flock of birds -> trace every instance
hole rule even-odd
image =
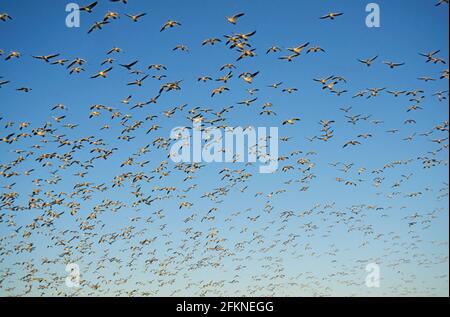
[[[366,264],[374,262],[393,272],[380,294],[395,295],[439,294],[442,290],[434,284],[446,279],[448,293],[448,274],[435,274],[432,268],[448,265],[448,240],[432,239],[430,233],[437,222],[448,218],[448,183],[427,185],[421,178],[435,170],[447,171],[449,119],[429,124],[429,130],[400,136],[402,129],[385,127],[384,121],[356,111],[353,106],[337,106],[342,117],[320,120],[315,134],[303,140],[297,135],[283,135],[304,122],[300,115],[278,119],[277,106],[269,100],[261,104],[259,90],[292,95],[293,101],[300,97],[298,88],[285,85],[282,81],[255,84],[265,70],[237,71],[242,60],[259,58],[253,40],[257,31],[204,39],[201,46],[218,46],[236,51],[236,60],[218,65],[219,75],[199,75],[194,79],[198,84],[217,83],[210,91],[207,102],[213,102],[222,94],[238,94],[227,85],[232,81],[242,81],[246,97],[234,105],[210,108],[186,104],[165,108],[163,99],[169,94],[182,94],[184,81],[166,79],[170,65],[151,64],[142,69],[144,61],[134,60],[120,63],[115,60],[126,56],[120,47],[110,48],[102,61],[89,61],[101,65],[89,75],[92,85],[119,70],[135,75],[137,79],[123,84],[132,89],[141,89],[150,79],[160,83],[158,90],[144,101],[137,101],[131,93],[112,105],[92,104],[84,122],[72,122],[69,105],[58,103],[49,107],[51,119],[41,124],[26,120],[15,122],[1,116],[1,144],[3,156],[0,165],[0,296],[48,295],[55,296],[113,295],[117,296],[196,295],[277,296],[290,295],[332,295],[348,289],[348,295],[367,294],[364,282]],[[279,165],[282,182],[267,181],[267,175],[258,175],[252,163],[238,163],[218,166],[204,163],[172,163],[168,157],[171,145],[178,139],[169,137],[167,130],[173,117],[185,118],[187,122],[201,122],[202,127],[228,127],[227,121],[238,108],[246,108],[251,118],[262,116],[272,119],[272,125],[281,127]],[[318,93],[329,93],[339,97],[349,93],[355,99],[373,99],[384,93],[406,109],[401,124],[412,127],[419,122],[429,99],[442,103],[442,108],[430,110],[444,115],[449,90],[430,91],[424,88],[396,90],[392,87],[373,87],[353,92],[344,76],[327,75],[322,78],[309,78],[318,85]],[[377,131],[348,136],[337,147],[342,151],[362,146],[371,139],[397,138],[400,143],[410,142],[412,149],[420,137],[428,146],[417,147],[423,154],[386,161],[378,167],[365,166],[364,161],[344,162],[325,159],[312,147],[334,144],[339,125]],[[333,54],[320,46],[307,42],[286,49],[275,45],[264,49],[265,55],[281,53],[278,63],[291,63],[309,54]],[[70,76],[85,72],[89,64],[85,58],[64,58],[59,52],[46,55],[31,55],[37,62],[64,67]],[[428,65],[443,68],[433,76],[417,77],[421,84],[439,81],[448,85],[449,71],[439,50],[416,54]],[[122,16],[137,24],[146,18],[146,13],[131,14],[109,11],[89,28],[86,33],[99,32]],[[331,185],[347,189],[347,206],[326,199],[327,193],[318,187],[323,176],[331,180]],[[308,207],[299,200],[291,207],[282,204],[288,195],[306,195],[317,188],[324,200]],[[382,64],[390,70],[409,66],[405,61],[380,61],[379,55],[354,61],[371,68]],[[80,287],[66,287],[66,266],[72,262],[80,266]],[[20,51],[1,51],[2,63],[18,63],[26,57]],[[373,191],[374,202],[353,204],[362,185]],[[431,196],[439,207],[417,208],[414,203],[424,195]],[[223,22],[235,27],[251,13],[227,15]],[[97,1],[80,8],[82,14],[95,15],[101,7]],[[169,20],[161,25],[160,32],[183,27],[179,21]],[[331,12],[316,18],[332,21],[346,17],[343,12]],[[424,277],[406,266],[424,269],[427,283],[419,287],[415,281]],[[0,93],[16,84],[11,80],[0,77]],[[379,257],[364,251],[372,245],[381,246]],[[14,17],[0,12],[0,23],[14,23]],[[33,93],[33,87],[12,87],[19,93]],[[85,126],[95,126],[98,134],[86,134]],[[190,52],[187,45],[177,45],[172,50]],[[109,0],[118,3],[125,12],[128,0]],[[258,183],[264,183],[264,191],[254,191]],[[447,5],[449,0],[440,0],[435,6]],[[388,221],[404,224],[391,228]],[[114,138],[106,142],[105,133]],[[440,250],[430,255],[427,249]],[[263,149],[254,148],[258,156]]]

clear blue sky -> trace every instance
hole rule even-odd
[[[246,295],[253,289],[257,295],[304,296],[317,295],[448,295],[448,197],[437,200],[439,195],[448,191],[448,166],[444,164],[425,170],[419,158],[439,147],[429,139],[448,137],[448,133],[436,131],[429,137],[419,136],[448,119],[448,103],[432,96],[436,91],[448,89],[448,80],[438,78],[447,65],[427,63],[419,53],[441,50],[437,55],[448,61],[448,5],[435,6],[432,0],[377,1],[381,8],[381,28],[366,28],[365,1],[267,1],[177,1],[170,4],[163,1],[130,0],[128,5],[101,0],[91,14],[81,12],[81,28],[67,28],[65,6],[68,1],[6,1],[0,3],[0,12],[6,12],[14,19],[0,23],[0,48],[5,56],[12,50],[23,54],[19,60],[0,61],[0,76],[11,82],[0,88],[2,137],[16,131],[20,122],[30,122],[33,128],[52,120],[59,135],[74,139],[92,135],[118,150],[108,161],[97,161],[84,180],[72,175],[82,170],[76,166],[57,172],[62,180],[56,185],[46,185],[42,189],[70,192],[77,182],[87,181],[110,186],[113,176],[130,171],[149,174],[167,157],[168,151],[154,148],[138,161],[151,160],[145,167],[120,168],[120,164],[139,149],[159,136],[166,138],[174,126],[190,126],[186,110],[198,106],[219,111],[224,107],[234,105],[233,111],[226,115],[228,126],[279,126],[281,136],[292,137],[290,142],[280,142],[280,155],[288,156],[292,151],[303,150],[303,154],[279,165],[301,167],[295,163],[299,157],[308,157],[315,165],[312,172],[316,177],[306,184],[284,182],[306,176],[297,170],[266,175],[257,173],[257,166],[246,167],[242,164],[210,164],[199,170],[194,181],[180,182],[184,177],[169,160],[171,176],[142,185],[146,195],[157,196],[152,187],[174,186],[179,190],[172,197],[137,211],[131,207],[134,200],[128,182],[124,187],[93,194],[91,201],[82,202],[82,220],[105,198],[119,200],[129,206],[116,213],[107,210],[100,215],[94,231],[99,237],[87,237],[96,253],[60,258],[63,247],[55,246],[51,236],[66,228],[77,230],[79,223],[64,206],[54,207],[65,214],[55,222],[55,232],[43,227],[24,240],[21,228],[17,237],[8,237],[15,229],[28,224],[44,211],[31,209],[21,212],[0,209],[0,213],[13,213],[17,226],[0,223],[1,246],[7,250],[24,241],[33,241],[37,248],[31,253],[12,253],[0,258],[0,274],[10,269],[18,273],[1,284],[0,295],[19,295],[26,288],[19,278],[27,274],[13,263],[34,259],[40,275],[48,278],[54,271],[59,278],[48,291],[33,287],[32,294],[72,293],[64,284],[64,261],[80,263],[82,278],[93,284],[99,281],[131,277],[129,283],[103,286],[95,294],[113,294],[117,290],[133,290],[137,281],[149,282],[138,290],[166,296],[179,289],[178,295],[199,295],[208,281],[230,281],[239,274],[239,284],[226,283],[218,289],[208,288],[208,295]],[[105,111],[99,118],[89,119],[89,107],[95,104],[106,105],[133,116],[130,124],[154,113],[162,130],[145,135],[152,122],[129,134],[136,137],[132,142],[117,140],[123,127]],[[49,179],[60,162],[55,161],[53,167],[41,167],[32,155],[16,169],[19,173],[32,168],[36,170],[32,176],[20,175],[11,179],[0,178],[1,186],[16,183],[14,190],[21,194],[16,204],[25,205],[34,186],[30,181],[36,178]],[[219,43],[214,46],[201,46],[204,39],[257,30],[250,42],[258,56],[236,62],[239,53]],[[254,175],[247,182],[232,188],[219,205],[200,196],[226,184],[218,173],[223,167],[245,169]],[[384,91],[375,98],[351,98],[360,90],[386,87],[390,90],[425,90],[422,110],[405,112],[412,103],[406,95],[396,98]],[[160,237],[144,253],[155,248],[159,261],[145,273],[143,263],[149,256],[139,256],[133,264],[125,265],[133,256],[129,247],[154,236]],[[67,68],[34,59],[30,55],[46,55],[54,52],[69,60],[80,57],[87,61],[81,74],[69,75]],[[181,91],[163,94],[157,103],[135,111],[119,102],[132,94],[131,106],[155,96],[163,82],[181,80]],[[231,90],[211,99],[211,92],[220,82],[197,83],[197,78],[206,75],[216,78],[227,74],[219,68],[226,63],[235,63],[234,76],[226,86]],[[303,54],[290,64],[277,58],[288,54],[286,49],[306,42],[321,46],[326,53]],[[126,86],[137,78],[117,64],[139,60],[136,68],[151,75],[166,74],[162,81],[148,78],[142,87]],[[311,79],[342,75],[348,82],[337,86],[349,91],[339,97],[324,90]],[[8,164],[19,156],[11,150],[26,149],[40,140],[34,136],[11,145],[1,143],[2,164]],[[382,287],[377,290],[364,287],[365,264],[379,262],[382,269]],[[187,225],[182,221],[193,213],[199,215],[190,225],[203,233],[198,247],[189,239],[187,252],[179,250]],[[252,97],[244,90],[250,86],[237,77],[244,71],[260,72],[251,87],[259,88],[258,99],[250,108],[236,104]],[[135,226],[135,236],[129,241],[119,241],[111,246],[97,242],[100,235],[117,232],[130,225]],[[206,234],[212,228],[217,228],[225,246],[233,255],[205,250]],[[107,79],[89,79],[107,66],[99,66],[114,45],[124,51],[110,56],[116,59]],[[309,141],[305,138],[320,135],[321,119],[333,119],[334,138],[329,142]],[[111,275],[118,267],[107,262],[106,268],[92,272],[104,251],[125,261],[117,277]],[[363,208],[355,217],[336,224],[335,212],[350,213],[349,208],[363,204],[385,208],[381,211]],[[87,31],[95,21],[100,21],[108,10],[117,11],[122,17],[88,35]],[[421,224],[410,227],[406,218],[418,212],[426,220],[434,210],[439,210],[428,229]],[[292,218],[285,224],[279,216],[285,211],[293,211],[296,215],[313,208],[316,203],[321,205],[309,216]],[[360,140],[362,145],[343,149],[341,145],[363,133],[371,133],[373,138]],[[379,175],[370,172],[383,168],[384,164],[411,159],[411,163],[388,169]],[[277,116],[258,116],[264,102],[272,102]],[[288,94],[266,87],[277,82],[283,82],[282,88],[297,87],[299,92]],[[369,119],[352,126],[343,115],[372,115]],[[251,240],[260,233],[264,243],[250,242],[241,250],[234,250],[234,243]],[[161,112],[188,103],[183,113],[178,112],[169,120]],[[168,19],[179,21],[182,26],[160,33],[160,28]],[[166,217],[149,225],[144,220],[162,208]],[[76,153],[76,159],[87,160],[93,156],[88,145]],[[212,206],[219,209],[213,222],[200,221]],[[35,153],[65,152],[50,142]],[[225,17],[240,12],[245,13],[236,26],[227,23]],[[167,269],[173,276],[157,276],[155,272],[165,260],[169,262]],[[330,162],[354,163],[354,167],[346,174]],[[318,17],[333,11],[345,13],[332,22]],[[356,60],[380,55],[370,69]],[[355,187],[336,182],[335,177],[351,180],[364,179]],[[193,183],[199,186],[184,199],[176,196]],[[193,255],[193,259],[169,258],[175,250]],[[123,14],[148,13],[135,24]],[[405,62],[404,66],[391,70],[382,61]],[[295,126],[281,126],[283,121],[293,117],[302,119]],[[190,210],[179,210],[178,205],[187,199],[195,204]],[[167,71],[146,70],[149,64],[165,64]],[[59,103],[65,104],[70,111],[51,112],[50,108]],[[283,251],[283,243],[291,234],[300,236]],[[56,265],[40,265],[42,257],[58,259]],[[393,184],[409,173],[415,174],[396,189]],[[272,44],[283,48],[283,52],[265,55]],[[178,44],[188,45],[189,52],[171,51]],[[445,148],[434,157],[439,160],[449,160]],[[319,227],[311,232],[306,231],[304,225],[310,221]],[[158,280],[167,281],[176,278],[174,285],[158,286]],[[270,199],[265,196],[279,189],[287,191]],[[418,81],[420,76],[430,76],[439,80],[428,82]],[[372,186],[375,177],[384,177],[381,187]],[[278,265],[283,267],[285,278],[275,277]],[[68,123],[80,124],[77,129],[69,130],[61,126]],[[67,116],[60,124],[53,121],[52,116]],[[33,88],[28,94],[15,91],[21,87]],[[267,200],[274,209],[269,213],[263,210]],[[2,129],[7,121],[15,122],[15,127]],[[401,131],[393,135],[384,132],[395,127]],[[417,198],[405,197],[413,192],[424,192]],[[131,223],[129,218],[141,215],[142,221]],[[99,130],[105,122],[111,124],[111,130]],[[402,140],[414,133],[418,134],[412,142]],[[87,294],[93,291],[87,287],[76,294]],[[366,172],[358,176],[358,167],[366,167]],[[328,203],[336,203],[332,209],[322,209]],[[384,124],[374,125],[370,120],[383,120]],[[353,106],[348,114],[338,109]],[[414,119],[416,124],[403,124],[406,119]],[[217,268],[211,265],[216,260],[223,265]],[[12,293],[4,290],[11,286],[17,287]],[[298,191],[302,186],[310,186],[306,192]],[[255,197],[256,192],[264,192],[264,197]],[[246,218],[259,216],[253,223]],[[243,194],[237,189],[248,186]],[[375,233],[367,234],[370,225]],[[198,284],[186,287],[191,280]],[[318,154],[305,156],[311,150]],[[401,193],[388,198],[393,191]],[[276,246],[264,252],[273,242]]]

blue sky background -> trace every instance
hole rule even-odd
[[[219,259],[223,266],[216,268],[207,266],[191,271],[176,261],[177,275],[166,277],[140,271],[146,258],[140,256],[132,266],[136,271],[121,268],[119,277],[133,276],[128,283],[101,288],[98,294],[113,294],[117,290],[133,290],[135,281],[149,281],[145,287],[158,295],[168,295],[181,288],[177,295],[200,295],[202,290],[184,287],[188,281],[231,280],[238,273],[240,282],[209,291],[207,295],[246,294],[254,288],[257,294],[271,294],[269,285],[275,284],[273,293],[280,296],[343,295],[448,295],[448,198],[437,200],[440,188],[448,188],[448,167],[444,164],[425,171],[417,158],[439,148],[429,139],[448,136],[435,131],[432,137],[417,136],[411,143],[401,140],[412,134],[428,132],[448,118],[448,102],[439,102],[432,94],[448,88],[448,80],[425,82],[416,79],[422,75],[438,78],[447,65],[426,63],[418,54],[440,49],[439,56],[448,61],[448,4],[436,8],[433,1],[377,1],[381,8],[381,28],[366,28],[366,1],[178,1],[174,2],[132,0],[126,5],[101,0],[92,14],[81,13],[81,28],[66,28],[65,1],[1,1],[0,12],[8,12],[14,20],[0,23],[0,48],[6,53],[17,50],[23,54],[19,60],[0,61],[0,75],[11,82],[1,88],[0,123],[29,121],[36,128],[60,114],[68,116],[62,123],[78,123],[80,127],[71,131],[54,122],[59,134],[72,138],[94,135],[120,150],[102,164],[97,162],[86,178],[80,180],[72,175],[81,170],[75,167],[59,172],[62,182],[45,188],[70,192],[77,181],[110,182],[114,176],[127,171],[150,173],[168,155],[167,151],[154,149],[144,157],[152,162],[143,169],[135,167],[119,169],[123,161],[158,136],[167,137],[174,126],[191,126],[184,111],[167,120],[162,111],[184,104],[219,110],[226,106],[235,105],[226,122],[230,126],[278,126],[280,136],[292,136],[292,141],[280,143],[280,155],[287,155],[297,149],[305,153],[279,166],[293,164],[311,150],[318,154],[307,156],[316,164],[308,192],[298,192],[304,184],[283,182],[303,176],[298,172],[258,174],[257,165],[247,168],[255,176],[237,188],[248,187],[244,194],[234,187],[218,206],[199,196],[224,184],[218,172],[224,167],[241,170],[245,164],[211,164],[200,170],[194,181],[183,183],[184,175],[172,170],[174,164],[169,161],[170,177],[145,185],[147,195],[154,186],[175,186],[182,190],[194,183],[199,186],[187,195],[194,204],[193,209],[180,211],[177,207],[183,199],[173,197],[137,211],[127,207],[116,214],[106,211],[99,217],[105,228],[96,227],[97,234],[116,232],[129,225],[146,230],[144,237],[160,236],[154,246],[160,259],[169,258],[166,241],[175,249],[185,237],[183,219],[195,212],[198,216],[192,227],[205,233],[212,227],[217,227],[231,249],[237,241],[251,240],[254,230],[264,235],[265,244],[250,243],[239,255],[241,262],[194,246],[194,263],[202,258]],[[280,214],[288,209],[298,213],[333,201],[337,211],[361,204],[381,206],[383,211],[364,211],[361,226],[371,224],[375,232],[386,235],[379,241],[363,234],[360,229],[348,233],[348,225],[340,223],[326,233],[335,216],[326,213],[289,221],[281,232]],[[133,116],[131,123],[154,113],[163,129],[148,135],[142,127],[132,142],[116,140],[123,127],[106,112],[98,118],[89,119],[89,107],[95,104],[106,105]],[[250,41],[258,56],[237,62],[238,53],[221,43],[214,46],[201,46],[205,38],[255,31]],[[62,247],[45,247],[51,242],[44,229],[30,238],[37,247],[33,254],[12,254],[0,260],[0,272],[23,260],[58,257]],[[373,87],[386,87],[390,90],[425,89],[423,110],[406,113],[411,103],[406,96],[395,98],[385,92],[374,98],[351,98],[356,92]],[[32,177],[17,176],[14,189],[22,195],[18,202],[25,203],[32,188],[31,178],[48,178],[53,167],[40,168],[33,159],[23,162],[19,170],[36,169]],[[125,86],[138,78],[117,65],[139,60],[136,68],[153,75],[159,72],[146,70],[149,64],[165,64],[168,69],[164,81],[148,78],[142,87]],[[276,59],[288,53],[264,54],[270,46],[292,47],[306,42],[321,46],[327,53],[304,54],[291,63]],[[69,75],[66,68],[33,59],[30,55],[45,55],[59,52],[62,58],[82,57],[87,60],[84,73]],[[182,91],[163,94],[156,104],[134,111],[119,102],[128,95],[134,95],[131,104],[156,96],[162,82],[182,80]],[[98,277],[89,262],[98,260],[108,246],[93,244],[97,253],[61,260],[80,263],[83,279],[95,284]],[[196,78],[206,75],[216,78],[227,73],[219,68],[228,62],[237,66],[226,93],[210,98],[211,90],[222,84],[218,82],[198,83]],[[96,195],[94,201],[83,203],[83,216],[104,198],[116,199],[131,205],[133,198],[127,185]],[[248,108],[235,103],[252,97],[244,90],[250,86],[236,77],[244,71],[260,71],[252,87],[259,88],[258,101]],[[342,75],[348,82],[337,87],[350,91],[340,97],[323,90],[311,79]],[[382,287],[377,290],[364,287],[365,265],[370,262],[380,263],[382,268]],[[320,134],[320,119],[334,119],[335,137],[329,142],[310,142],[305,138]],[[411,230],[405,218],[417,212],[423,215],[442,208],[427,230],[420,225]],[[124,52],[110,56],[117,59],[107,79],[88,78],[106,67],[99,64],[107,57],[105,53],[116,45]],[[273,277],[275,264],[264,256],[278,257],[286,275],[296,277],[308,287],[287,285],[285,279]],[[371,171],[382,168],[385,164],[410,159],[412,163],[387,170],[380,176],[386,178],[380,188],[373,187]],[[291,234],[299,234],[298,246],[281,253],[282,243],[267,253],[257,251],[279,239],[283,241]],[[122,240],[110,247],[109,254],[130,261],[130,247],[142,238],[137,236],[129,244]],[[356,125],[348,124],[340,107],[353,106],[348,115],[368,115],[385,123],[377,126],[365,120]],[[3,164],[18,157],[12,150],[37,143],[34,137],[15,145],[1,144]],[[88,35],[87,31],[94,22],[101,20],[108,10],[120,12],[121,18]],[[131,225],[128,218],[135,216],[145,218],[161,208],[167,217],[148,225],[143,221]],[[55,222],[56,230],[77,229],[79,224],[66,210],[64,216]],[[45,273],[56,272],[62,279],[53,288],[71,293],[64,285],[64,265],[40,266]],[[263,211],[266,198],[254,197],[256,192],[270,193],[285,188],[286,192],[269,201],[274,208],[270,214]],[[14,215],[18,226],[28,223],[43,211],[31,210]],[[372,133],[374,138],[362,141],[362,146],[342,148],[344,143],[362,133]],[[266,87],[281,80],[284,87],[297,87],[299,92],[289,95]],[[389,200],[386,195],[397,190],[392,184],[410,173],[415,175],[398,189],[402,193]],[[277,117],[258,115],[264,102],[273,102]],[[212,206],[220,208],[214,223],[199,222]],[[365,180],[355,188],[335,182],[336,177]],[[355,163],[350,173],[341,173],[331,162]],[[160,28],[169,19],[181,22],[182,26],[160,33]],[[245,11],[237,26],[227,23],[224,17]],[[332,11],[344,12],[343,16],[331,21],[317,18]],[[380,55],[370,69],[356,60]],[[393,71],[381,62],[386,60],[407,63]],[[302,225],[311,221],[319,227],[310,237]],[[148,13],[135,24],[123,14]],[[282,126],[281,122],[293,116],[302,120],[294,126]],[[19,292],[25,287],[14,276],[7,281]],[[109,279],[117,267],[109,263],[101,274]],[[68,106],[69,112],[49,112],[59,102]],[[8,236],[14,229],[1,223],[1,236]],[[158,286],[158,280],[177,279],[172,286]],[[178,44],[188,45],[190,52],[171,51]],[[346,272],[353,283],[346,283],[336,272]],[[417,198],[404,198],[407,194],[419,191],[425,193]],[[19,93],[15,89],[23,86],[32,88],[31,93]],[[84,148],[77,157],[87,160],[91,155]],[[449,160],[445,149],[436,156],[441,160]],[[363,165],[368,171],[360,177],[355,170]],[[246,216],[262,216],[257,222],[249,222]],[[333,245],[340,250],[335,256],[328,255]],[[384,131],[398,127],[400,133],[392,135]],[[50,142],[42,153],[51,152],[55,147]],[[111,123],[111,130],[99,130],[104,123]],[[415,119],[417,124],[404,125],[405,119]],[[1,178],[1,185],[11,184],[13,180]],[[80,289],[77,294],[87,294],[93,290]],[[234,270],[239,264],[247,266],[241,271]],[[239,234],[241,227],[248,227],[247,233]],[[237,218],[230,215],[237,211],[243,211]],[[162,232],[158,229],[163,223],[168,227]],[[163,232],[173,234],[168,238],[161,237]],[[19,234],[12,245],[23,240]],[[34,287],[32,295],[43,291]],[[0,294],[11,295],[1,287]],[[263,266],[271,262],[270,271]],[[240,229],[229,230],[230,224]],[[259,282],[253,276],[263,276]]]

